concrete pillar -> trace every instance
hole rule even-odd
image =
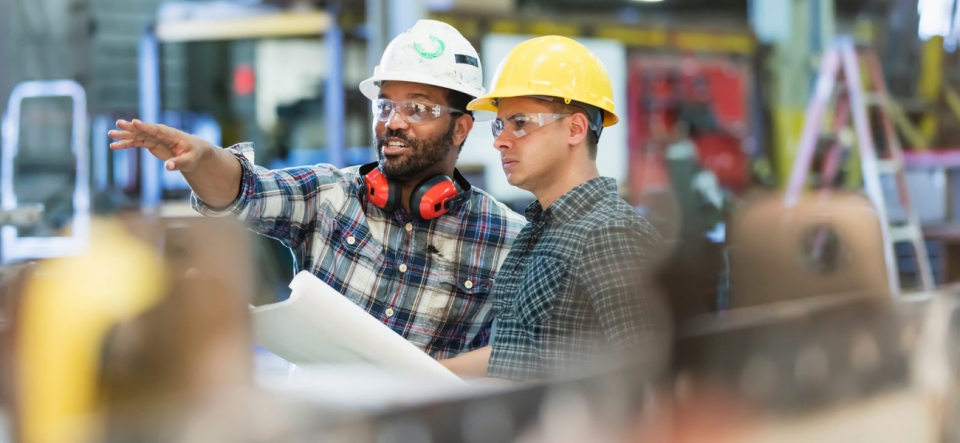
[[[161,99],[160,58],[160,46],[152,27],[141,35],[138,48],[139,96],[139,119],[148,123],[159,123],[160,115],[162,108]],[[149,212],[157,209],[161,202],[160,174],[164,171],[163,162],[153,156],[146,153],[141,153],[141,208],[145,211]]]
[[[11,70],[13,69],[12,56],[10,49],[12,42],[11,29],[10,22],[12,15],[13,2],[5,1],[0,1],[0,116],[6,112],[8,98],[12,89],[12,75]]]
[[[366,23],[367,45],[367,72],[371,74],[376,66],[378,65],[383,51],[389,41],[389,28],[387,17],[389,0],[366,0]]]
[[[367,46],[368,68],[369,73],[373,72],[374,67],[378,65],[384,49],[393,38],[411,27],[419,20],[427,16],[426,6],[423,0],[366,0],[366,26],[368,38]]]
[[[410,28],[419,20],[425,18],[427,14],[426,7],[423,0],[390,0],[389,26],[390,34],[389,33],[388,41],[403,32]]]
[[[331,24],[324,37],[327,51],[329,69],[326,81],[324,103],[327,128],[327,146],[328,162],[338,167],[346,166],[345,158],[346,140],[346,109],[343,72],[343,32],[338,23],[339,9],[331,6],[328,11],[332,17]]]

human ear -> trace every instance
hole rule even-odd
[[[473,118],[468,115],[457,115],[454,130],[454,144],[459,147],[464,141],[471,130],[474,124]]]
[[[590,130],[588,121],[585,115],[581,113],[575,113],[570,117],[568,143],[574,146],[583,142]]]

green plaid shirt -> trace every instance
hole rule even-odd
[[[587,371],[603,359],[644,358],[659,366],[666,364],[666,354],[669,344],[669,317],[664,301],[645,287],[646,269],[661,238],[656,230],[618,195],[616,182],[613,178],[600,177],[580,185],[558,199],[545,210],[536,201],[527,208],[526,217],[530,222],[522,229],[496,278],[493,293],[496,323],[488,369],[488,376],[516,380],[540,379],[564,373]]]

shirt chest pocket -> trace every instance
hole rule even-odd
[[[338,253],[336,254],[349,259],[353,262],[370,261],[378,265],[383,264],[383,246],[370,233],[370,229],[363,225],[355,225],[343,223],[337,223],[330,234],[329,243]]]
[[[512,291],[514,312],[521,324],[541,324],[548,320],[553,312],[557,296],[562,286],[566,267],[561,260],[550,257],[537,257],[522,269],[523,276],[518,280],[519,284]]]
[[[444,329],[450,325],[459,327],[479,321],[478,316],[484,315],[489,308],[488,296],[492,288],[492,278],[474,270],[468,269],[452,269],[448,266],[435,266],[425,290],[424,308],[421,312],[427,313],[426,317],[433,327]]]
[[[364,226],[342,226],[338,223],[329,238],[328,244],[331,252],[327,259],[331,261],[326,268],[332,271],[335,284],[342,285],[338,290],[350,299],[356,302],[373,296],[377,287],[380,272],[383,268],[384,262],[381,245],[370,234],[368,229]]]

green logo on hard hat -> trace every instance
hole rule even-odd
[[[438,57],[443,53],[445,49],[445,45],[443,41],[437,37],[433,35],[429,35],[429,39],[433,47],[433,50],[427,51],[421,44],[417,42],[414,43],[414,48],[418,53],[421,56],[428,59],[432,59]]]

